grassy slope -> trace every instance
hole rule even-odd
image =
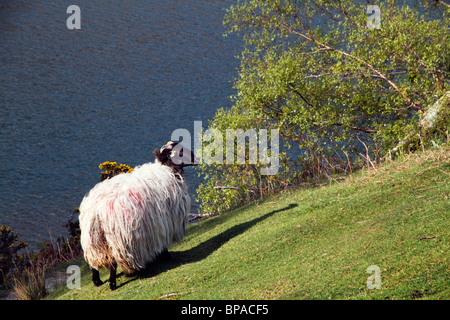
[[[449,251],[450,231],[449,225],[450,211],[450,148],[412,155],[374,170],[360,172],[341,182],[310,189],[293,190],[266,200],[190,226],[187,237],[172,249],[173,260],[153,263],[147,271],[139,276],[118,276],[118,290],[110,292],[107,285],[97,288],[91,284],[89,268],[82,267],[82,290],[57,289],[48,299],[155,299],[159,298],[182,299],[410,299],[416,290],[423,293],[422,299],[450,299]],[[369,275],[366,271],[370,265],[377,265],[381,270],[381,289],[368,289],[366,283]],[[105,271],[100,275],[106,280],[109,274]],[[429,236],[434,239],[418,239]]]

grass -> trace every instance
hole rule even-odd
[[[19,300],[38,300],[45,296],[47,293],[45,286],[45,269],[42,269],[35,272],[28,272],[20,278],[14,278],[14,290]]]
[[[450,150],[449,146],[420,153],[409,155],[370,170],[363,170],[342,181],[307,189],[296,189],[222,215],[189,226],[187,237],[171,249],[172,260],[154,262],[145,271],[133,276],[118,275],[118,290],[111,292],[106,284],[98,288],[91,283],[89,269],[85,264],[82,269],[81,289],[69,289],[60,286],[45,299],[450,299],[449,253],[450,227]],[[381,289],[367,288],[367,268],[373,264],[380,268]],[[100,273],[104,281],[109,277],[105,270]]]

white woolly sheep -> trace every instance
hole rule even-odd
[[[100,279],[98,269],[102,267],[111,269],[109,281],[111,290],[116,290],[116,273],[118,264],[126,274],[144,269],[159,254],[165,254],[173,242],[180,241],[184,235],[186,219],[190,209],[190,199],[183,172],[183,167],[193,165],[194,155],[191,151],[191,163],[176,162],[174,157],[183,157],[182,152],[174,150],[177,143],[170,141],[159,150],[155,149],[153,153],[156,157],[155,163],[148,163],[135,168],[131,173],[120,174],[97,184],[83,199],[79,209],[80,213],[81,244],[84,252],[84,257],[92,270],[92,281],[97,287],[104,283]]]

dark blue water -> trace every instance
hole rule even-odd
[[[222,23],[224,11],[234,1],[143,1],[55,1],[2,1],[0,8],[0,225],[9,225],[23,240],[34,243],[67,233],[63,226],[84,195],[99,179],[98,164],[108,160],[135,166],[153,160],[152,151],[170,140],[172,130],[184,127],[193,133],[193,121],[203,120],[203,127],[219,107],[228,107],[231,103],[228,97],[233,93],[231,82],[237,74],[238,61],[235,57],[241,49],[239,40],[222,37],[224,30]],[[67,6],[77,4],[81,10],[81,30],[70,30],[66,28]],[[187,174],[192,197],[198,184],[197,175],[192,170]]]

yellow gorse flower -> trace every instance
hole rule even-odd
[[[124,164],[117,165],[117,162],[113,162],[107,161],[100,164],[99,167],[102,170],[106,170],[101,172],[101,180],[102,180],[113,177],[114,176],[121,173],[128,173],[133,171],[134,170],[131,166]]]

